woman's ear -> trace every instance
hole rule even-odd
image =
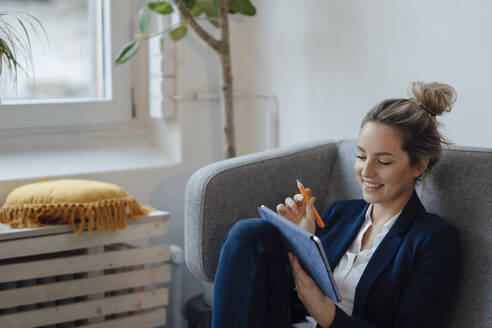
[[[416,176],[421,176],[426,170],[429,163],[429,159],[427,158],[422,158],[419,162],[417,169],[418,175]]]

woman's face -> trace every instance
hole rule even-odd
[[[408,153],[402,150],[402,139],[398,131],[394,128],[388,125],[372,122],[365,123],[360,132],[357,149],[357,155],[355,163],[355,169],[362,191],[364,200],[369,203],[379,204],[385,208],[398,210],[404,207],[413,192],[414,180],[422,173],[421,169],[417,167],[411,167]]]

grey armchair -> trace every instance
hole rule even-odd
[[[320,211],[336,199],[361,198],[361,192],[353,170],[357,140],[349,140],[316,142],[234,158],[205,166],[193,174],[187,183],[185,195],[185,255],[187,266],[195,276],[206,281],[213,282],[217,266],[221,244],[228,230],[240,219],[258,216],[257,207],[263,204],[273,208],[288,196],[297,193],[295,179],[299,178],[305,185],[310,187],[317,198],[316,206]],[[417,188],[417,192],[427,211],[437,213],[455,225],[460,233],[463,249],[463,274],[459,289],[445,326],[456,328],[475,327],[492,327],[492,218],[492,149],[457,146],[451,146],[445,153],[426,182],[426,190],[422,193],[422,188]]]

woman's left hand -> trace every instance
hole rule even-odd
[[[334,319],[336,309],[336,305],[329,297],[325,296],[315,282],[304,270],[301,266],[297,257],[290,253],[288,253],[289,261],[290,261],[294,278],[299,299],[302,301],[308,311],[321,327],[325,328],[330,327]]]

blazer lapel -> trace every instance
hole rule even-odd
[[[353,314],[357,314],[363,312],[371,286],[383,271],[389,264],[403,241],[403,237],[418,213],[422,209],[425,211],[414,189],[413,194],[409,201],[400,215],[374,252],[365,269],[360,279],[356,288],[354,301]]]
[[[332,270],[334,269],[341,258],[355,238],[359,230],[365,219],[365,215],[369,206],[367,202],[360,214],[355,219],[352,224],[348,224],[344,232],[340,234],[342,240],[336,241],[332,244],[336,246],[330,249],[330,253],[327,257]]]

